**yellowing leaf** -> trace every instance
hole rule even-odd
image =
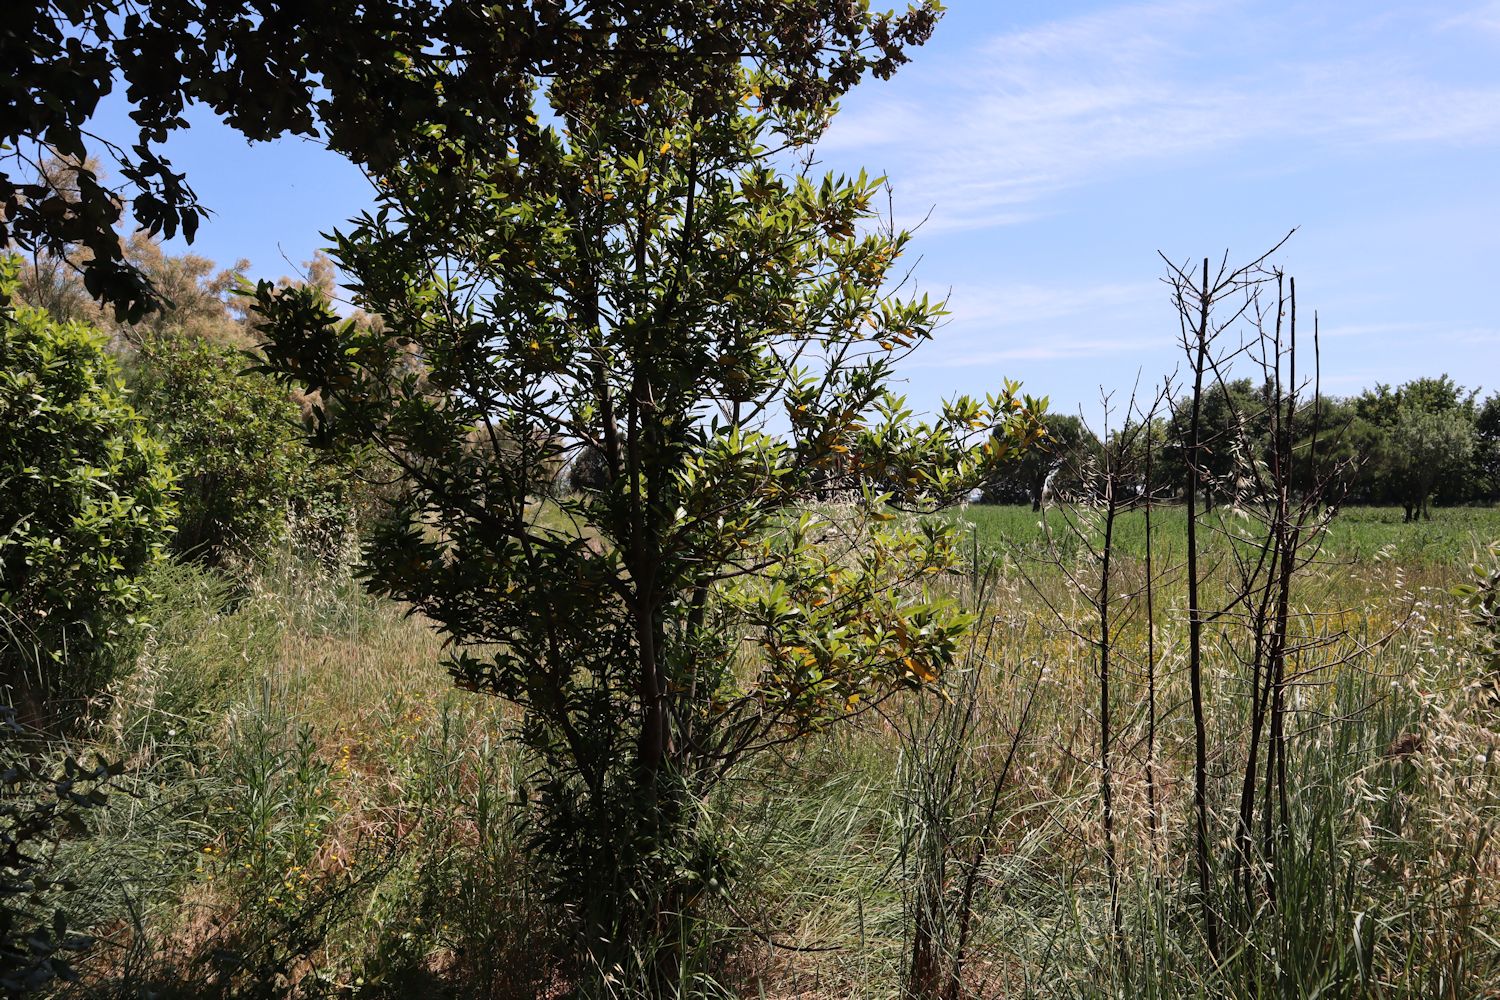
[[[937,681],[938,675],[925,664],[910,657],[905,657],[903,662],[909,672],[924,683],[932,683]]]

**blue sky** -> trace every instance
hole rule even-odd
[[[1500,0],[1392,3],[1213,0],[1126,4],[952,0],[934,39],[891,82],[870,81],[850,96],[820,151],[824,167],[887,174],[893,186],[898,222],[924,222],[913,243],[922,290],[950,297],[951,319],[902,369],[912,401],[925,409],[951,393],[992,391],[1009,375],[1063,410],[1094,409],[1100,386],[1127,392],[1139,371],[1147,382],[1174,368],[1175,319],[1164,289],[1158,249],[1178,261],[1209,256],[1254,257],[1295,226],[1300,230],[1277,260],[1298,279],[1300,307],[1322,316],[1324,390],[1343,394],[1371,384],[1447,372],[1468,386],[1500,387]],[[318,236],[369,203],[365,181],[349,164],[309,142],[287,141],[250,147],[205,115],[167,148],[214,214],[192,249],[223,262],[247,256],[260,277],[285,275],[322,243]]]

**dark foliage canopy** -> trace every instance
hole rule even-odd
[[[152,235],[193,237],[207,209],[161,150],[171,132],[187,127],[184,112],[191,103],[205,104],[251,141],[293,134],[317,138],[378,177],[400,163],[456,147],[446,139],[508,140],[526,154],[538,133],[527,127],[539,83],[561,84],[579,103],[627,102],[670,79],[706,100],[736,100],[728,83],[744,61],[768,70],[765,100],[792,114],[825,106],[867,73],[887,77],[930,34],[942,6],[927,0],[901,13],[873,14],[857,3],[814,0],[545,0],[508,4],[465,0],[334,0],[310,6],[271,0],[40,0],[32,6],[14,5],[0,21],[0,130],[0,242],[63,257],[68,246],[85,248],[81,264],[89,292],[135,320],[159,305],[162,295],[122,251],[116,226],[127,221]],[[122,184],[111,190],[91,168],[78,171],[76,190],[59,191],[33,179],[51,155],[80,163],[102,153],[113,159]],[[127,148],[94,135],[89,124],[105,97],[122,87],[139,131]]]

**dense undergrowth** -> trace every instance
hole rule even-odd
[[[1206,958],[1189,869],[1189,736],[1181,674],[1181,602],[1172,595],[1170,557],[1157,608],[1157,718],[1148,748],[1142,677],[1127,667],[1116,687],[1114,791],[1120,920],[1114,929],[1100,819],[1095,679],[1057,568],[1038,559],[1030,513],[976,509],[971,566],[948,584],[978,615],[972,646],[940,696],[907,694],[740,772],[700,808],[738,873],[731,892],[694,901],[694,917],[662,932],[681,936],[678,993],[702,996],[886,997],[899,995],[914,962],[965,954],[957,996],[1103,997],[1292,996],[1484,997],[1500,976],[1500,734],[1480,657],[1482,624],[1449,592],[1469,571],[1442,553],[1475,548],[1494,513],[1463,512],[1405,530],[1426,542],[1382,541],[1379,512],[1357,512],[1298,591],[1330,636],[1295,689],[1290,849],[1279,855],[1274,900],[1247,912],[1223,877],[1227,940],[1217,966]],[[58,876],[48,898],[95,939],[56,992],[73,996],[567,996],[549,911],[524,860],[529,764],[510,738],[515,720],[501,702],[454,691],[435,668],[439,644],[422,622],[362,593],[349,573],[283,556],[241,576],[169,562],[149,581],[158,598],[156,621],[137,666],[115,684],[108,714],[68,748],[82,760],[99,754],[122,765],[106,799],[49,859]],[[1240,702],[1225,636],[1211,659],[1210,707],[1218,836],[1228,837]],[[1118,662],[1138,663],[1145,632],[1138,621],[1119,637]],[[1122,574],[1139,573],[1126,531]]]

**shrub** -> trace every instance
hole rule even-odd
[[[239,373],[251,362],[238,352],[195,338],[159,335],[143,344],[134,386],[136,403],[165,441],[181,482],[180,515],[172,547],[179,553],[214,565],[231,556],[257,556],[286,535],[289,513],[296,511],[320,522],[337,517],[336,482],[313,464],[310,452],[303,446],[300,408],[287,392],[263,375]]]
[[[89,695],[136,638],[137,617],[149,595],[140,574],[159,557],[175,512],[173,479],[161,447],[123,397],[116,368],[96,331],[77,323],[55,323],[39,310],[15,306],[0,308],[0,671],[24,715],[38,714],[45,700]],[[0,264],[0,290],[13,288],[14,263]]]

